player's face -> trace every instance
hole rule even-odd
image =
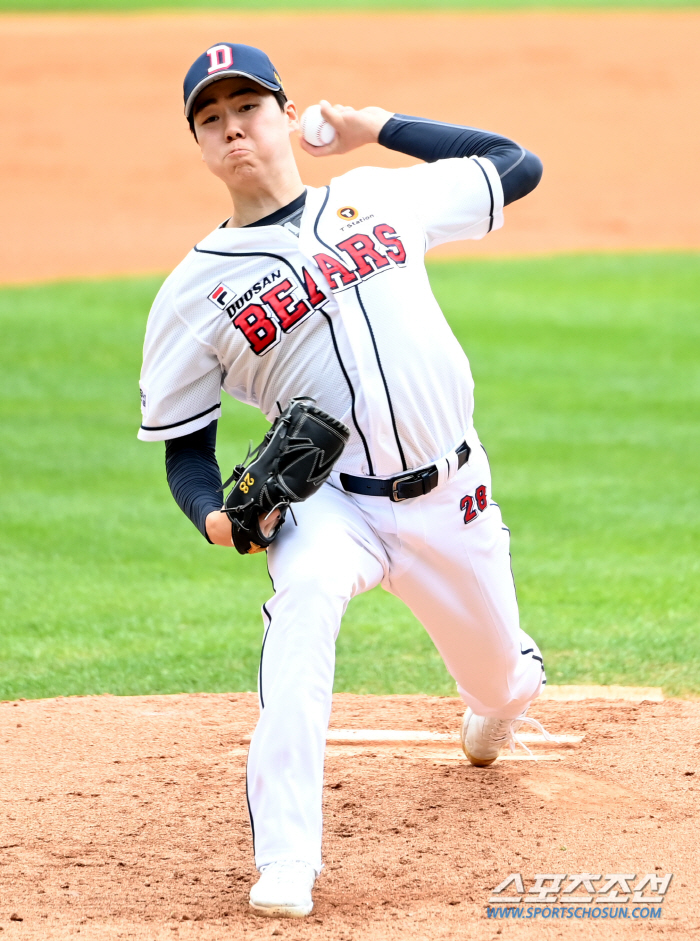
[[[198,97],[194,107],[194,124],[203,159],[210,171],[226,183],[234,187],[263,185],[266,177],[275,174],[276,168],[291,155],[290,134],[298,128],[298,120],[294,103],[288,102],[283,112],[274,96],[249,79],[236,77],[222,80],[204,89]]]

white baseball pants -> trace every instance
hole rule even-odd
[[[497,505],[491,502],[490,471],[486,455],[473,429],[466,438],[472,449],[469,461],[450,479],[429,494],[395,504],[387,498],[351,495],[340,489],[336,474],[310,500],[294,508],[298,526],[289,518],[267,555],[275,596],[262,607],[265,626],[259,674],[260,717],[250,745],[247,770],[247,789],[257,868],[278,860],[302,860],[321,870],[322,802],[325,738],[331,710],[336,641],[342,617],[351,598],[380,584],[405,602],[425,627],[455,680],[463,701],[478,714],[515,718],[538,696],[544,676],[541,655],[533,640],[521,630],[509,555],[509,534]]]

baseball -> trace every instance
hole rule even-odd
[[[331,143],[334,139],[336,135],[336,130],[322,117],[320,105],[312,105],[305,110],[301,119],[301,127],[302,135],[307,142],[315,146],[322,146]]]

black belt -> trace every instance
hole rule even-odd
[[[340,483],[346,491],[356,494],[387,497],[393,502],[398,502],[429,493],[437,487],[439,474],[437,466],[433,465],[412,473],[400,475],[390,479],[380,479],[372,477],[359,477],[340,473]],[[471,449],[466,442],[462,442],[455,450],[458,462],[458,470],[468,461]]]

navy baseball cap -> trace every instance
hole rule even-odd
[[[269,58],[262,50],[247,45],[228,43],[218,43],[206,50],[191,66],[184,80],[185,115],[189,119],[196,98],[205,87],[224,78],[235,77],[247,77],[271,91],[282,91],[281,80]]]

